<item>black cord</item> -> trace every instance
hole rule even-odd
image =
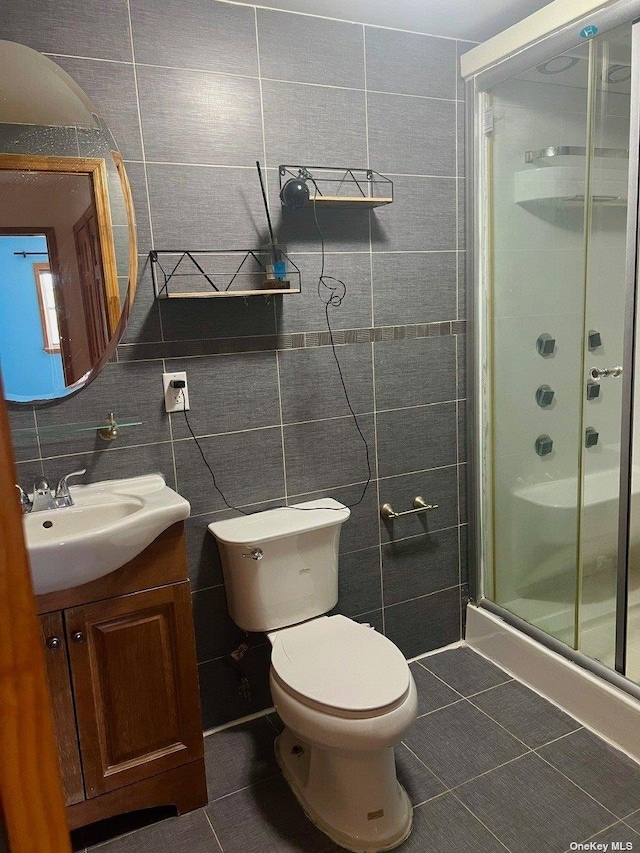
[[[244,515],[252,514],[233,505],[229,502],[220,488],[217,484],[215,474],[211,466],[207,460],[203,450],[191,426],[187,415],[186,400],[186,396],[183,391],[182,395],[183,399],[183,412],[186,424],[189,431],[196,444],[204,463],[211,475],[213,482],[215,488],[228,508],[236,511]]]
[[[343,281],[334,277],[325,275],[325,240],[318,220],[316,207],[317,187],[313,197],[314,220],[320,238],[321,250],[321,270],[318,282],[318,296],[325,305],[325,319],[329,334],[332,351],[348,408],[365,448],[367,471],[367,479],[361,494],[357,501],[346,506],[353,508],[361,503],[371,482],[372,476],[369,445],[359,423],[350,401],[346,385],[337,353],[329,316],[329,306],[339,307],[346,295],[347,289]]]
[[[318,280],[317,292],[318,296],[325,306],[325,318],[330,340],[333,355],[348,408],[364,446],[365,450],[367,469],[367,479],[360,496],[354,503],[342,505],[352,509],[362,503],[372,479],[372,475],[369,446],[350,401],[345,381],[337,353],[329,316],[329,306],[340,307],[347,292],[346,284],[336,277],[325,275],[326,256],[324,236],[318,221],[316,203],[318,188],[315,181],[311,178],[315,188],[313,199],[313,209],[315,225],[319,235],[321,247],[321,270]],[[183,412],[188,429],[212,478],[214,486],[227,507],[244,515],[252,514],[231,504],[217,484],[215,475],[191,426],[187,415],[186,398],[183,393]],[[321,509],[340,511],[339,507],[307,507],[283,506],[274,508],[293,509],[301,511],[313,511]]]

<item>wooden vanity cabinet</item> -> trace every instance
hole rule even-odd
[[[63,616],[61,612],[52,612],[40,616],[40,623],[45,651],[45,665],[52,702],[54,721],[65,801],[67,805],[84,801],[85,795],[74,705],[68,666]]]
[[[180,813],[207,803],[190,585],[187,576],[183,524],[171,527],[134,560],[105,578],[70,590],[37,597],[68,815],[72,829],[118,813],[159,805],[176,805]]]

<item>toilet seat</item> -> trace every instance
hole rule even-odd
[[[407,662],[398,648],[388,639],[370,628],[345,617],[339,616],[322,617],[276,632],[273,642],[271,663],[275,674],[282,686],[306,704],[340,716],[378,716],[399,703],[406,695],[410,685],[410,674]]]

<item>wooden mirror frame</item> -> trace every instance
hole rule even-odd
[[[96,213],[96,220],[101,249],[109,325],[110,339],[103,353],[77,386],[68,386],[69,393],[56,399],[68,399],[91,382],[111,358],[124,332],[134,298],[137,284],[137,242],[133,201],[130,186],[122,158],[118,151],[110,151],[120,179],[127,217],[129,241],[129,277],[126,300],[121,305],[120,298],[108,187],[106,162],[104,158],[94,158],[63,156],[51,156],[0,153],[0,171],[53,173],[88,176],[91,183]],[[32,405],[52,403],[52,399],[24,401],[16,401],[17,405]]]

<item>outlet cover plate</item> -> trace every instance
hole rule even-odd
[[[167,373],[163,373],[163,383],[165,407],[167,413],[175,413],[190,409],[189,401],[188,388],[187,384],[182,388],[176,389],[171,386],[171,382],[175,380],[181,380],[187,382],[186,372]]]

